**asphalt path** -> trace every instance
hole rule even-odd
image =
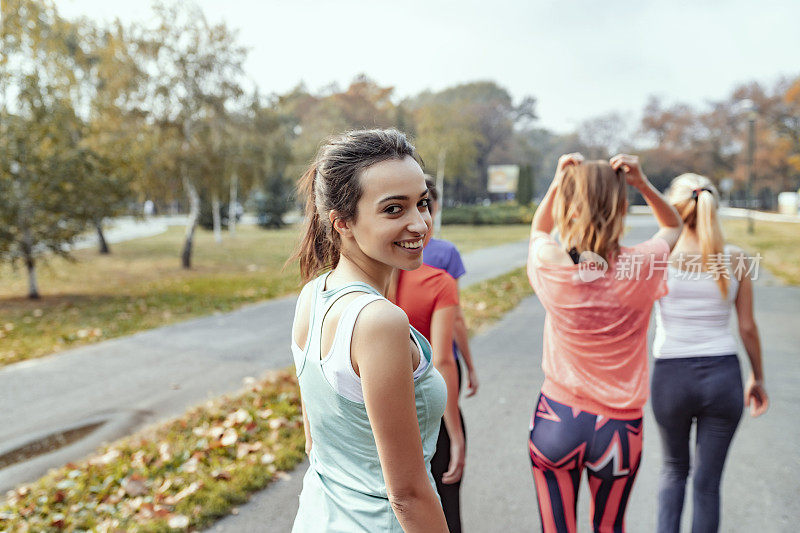
[[[461,400],[468,436],[468,450],[462,492],[462,515],[465,532],[495,532],[540,531],[540,526],[527,449],[528,428],[538,390],[544,378],[541,369],[542,331],[545,311],[533,295],[488,330],[472,339],[471,343],[482,387],[476,397]],[[800,365],[797,361],[799,336],[796,317],[800,315],[800,288],[784,287],[763,271],[757,284],[755,303],[764,351],[767,386],[772,403],[769,412],[756,420],[745,414],[732,446],[723,483],[722,532],[794,533],[800,520],[800,422],[795,415],[800,411]],[[303,464],[252,497],[251,501],[211,527],[214,532],[290,532],[307,463]],[[628,508],[626,529],[633,533],[654,531],[660,450],[656,426],[648,405],[645,410],[644,457]],[[651,218],[630,217],[626,245],[644,240],[656,230]],[[589,494],[584,481],[579,498],[579,532],[590,532]],[[689,491],[684,510],[684,529],[688,531],[691,506]],[[748,371],[746,356],[740,356],[743,370]]]
[[[266,370],[290,366],[292,361],[289,349],[289,335],[296,299],[295,295],[245,307],[231,313],[214,315],[66,351],[47,357],[10,365],[0,370],[0,455],[27,447],[52,435],[102,422],[99,428],[81,440],[50,453],[0,469],[0,491],[37,479],[50,469],[84,457],[102,444],[129,434],[146,425],[184,413],[188,408],[220,395],[242,389],[244,378],[261,376]],[[467,270],[466,284],[488,279],[525,264],[527,244],[516,242],[474,251],[463,256]]]

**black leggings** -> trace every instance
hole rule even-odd
[[[442,419],[436,450],[431,461],[431,471],[434,478],[450,533],[461,533],[460,502],[460,489],[461,481],[451,484],[442,484],[442,477],[449,467],[450,457],[450,438]],[[459,390],[461,385],[461,368],[458,359],[456,361]],[[463,417],[459,409],[459,414],[466,442],[466,431]]]
[[[696,445],[693,475],[693,510],[692,533],[717,532],[719,524],[720,487],[723,468],[729,447],[743,411],[742,380],[737,355],[717,356],[668,359],[656,359],[652,378],[651,403],[661,436],[663,460],[659,483],[658,514],[658,533],[675,533],[679,531],[687,477],[690,469],[690,433],[692,422],[696,423]]]

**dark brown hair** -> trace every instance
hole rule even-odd
[[[436,187],[435,182],[432,177],[426,174],[425,177],[426,186],[428,190],[430,199],[433,200],[429,204],[429,211],[432,217],[434,214],[433,203],[438,203],[439,199],[439,193]]]
[[[301,178],[298,186],[300,193],[306,196],[306,221],[302,239],[298,249],[292,259],[299,259],[302,278],[306,282],[323,269],[336,267],[339,261],[340,237],[332,228],[328,213],[335,210],[341,219],[350,220],[356,218],[356,206],[362,195],[360,173],[368,167],[387,160],[400,159],[409,156],[420,162],[415,149],[403,133],[393,129],[372,129],[351,131],[328,139],[320,148],[313,162]]]

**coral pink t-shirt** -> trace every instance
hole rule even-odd
[[[445,271],[423,263],[418,269],[407,271],[400,270],[395,299],[395,303],[406,312],[411,325],[421,333],[427,339],[431,342],[431,322],[434,311],[447,307],[459,305],[458,285],[455,279]]]
[[[545,243],[557,244],[550,237],[534,235],[530,242],[527,272],[531,284],[546,311],[544,327],[542,367],[546,378],[541,392],[554,400],[585,411],[612,418],[627,419],[639,418],[649,393],[647,351],[647,332],[652,305],[659,298],[667,294],[666,275],[670,250],[667,242],[660,238],[654,238],[632,247],[621,247],[618,256],[605,270],[587,270],[587,264],[569,265],[545,264],[538,260],[538,250]]]

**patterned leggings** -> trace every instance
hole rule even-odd
[[[532,419],[529,446],[543,533],[576,533],[576,508],[579,485],[583,469],[587,468],[588,483],[592,497],[591,510],[594,532],[624,532],[624,516],[627,502],[640,464],[642,449],[642,419],[627,420],[609,419],[556,402],[540,394],[536,411]]]

